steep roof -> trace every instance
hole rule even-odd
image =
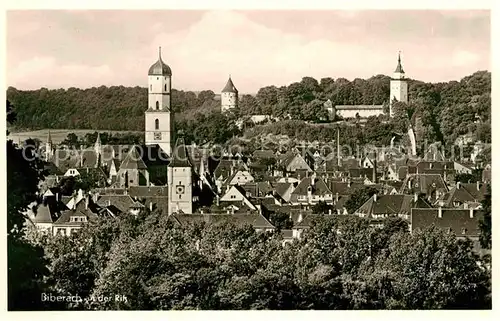
[[[301,181],[292,193],[292,195],[308,195],[308,190],[311,186],[311,191],[312,195],[319,195],[332,194],[332,192],[322,178],[318,177],[313,181],[312,177],[307,177],[301,180]]]
[[[147,167],[142,158],[142,156],[139,152],[137,148],[137,146],[133,146],[123,161],[120,166],[120,169],[126,170],[135,169],[147,169]]]
[[[192,165],[190,161],[185,142],[183,137],[178,137],[180,138],[177,138],[175,146],[172,152],[171,161],[169,165],[169,167],[192,167]]]
[[[400,53],[398,53],[398,62],[397,66],[395,70],[395,72],[400,73],[404,73],[403,66],[402,68]]]
[[[229,93],[238,93],[238,91],[234,85],[230,76],[225,86],[222,90],[222,93],[228,92]]]
[[[429,195],[434,192],[439,191],[447,192],[448,188],[441,175],[437,174],[412,174],[405,179],[400,192],[404,194],[423,193]]]

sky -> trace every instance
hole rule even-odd
[[[97,11],[40,10],[36,11],[7,11],[7,85],[22,89],[116,86],[147,86],[147,70],[158,58],[158,47],[162,46],[162,59],[171,67],[173,74],[173,88],[196,91],[210,89],[217,93],[223,88],[230,74],[240,93],[256,93],[259,88],[269,85],[283,86],[298,81],[306,75],[319,80],[324,77],[355,79],[366,78],[379,74],[391,75],[396,67],[398,52],[401,51],[403,67],[408,77],[428,82],[458,80],[479,70],[490,70],[490,11],[393,10],[351,11],[332,10],[312,11],[175,11],[171,10],[137,11]]]

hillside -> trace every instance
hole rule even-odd
[[[144,111],[147,104],[147,89],[142,87],[103,86],[86,89],[73,88],[53,90],[43,89],[30,91],[18,90],[9,86],[6,97],[13,105],[18,117],[16,129],[80,129],[142,131],[144,127]],[[426,139],[433,140],[454,141],[458,136],[473,132],[483,140],[491,140],[490,114],[491,110],[491,72],[479,71],[458,81],[452,81],[445,83],[425,83],[410,79],[409,88],[409,98],[421,117],[420,125]],[[237,116],[256,114],[268,114],[280,117],[290,114],[293,119],[315,121],[325,116],[323,102],[328,99],[335,105],[372,104],[387,104],[390,90],[389,76],[378,75],[365,80],[356,78],[352,81],[342,78],[323,78],[319,81],[311,77],[305,77],[300,81],[283,87],[269,86],[260,89],[255,96],[241,94]],[[209,114],[220,109],[220,101],[213,91],[194,92],[174,90],[172,102],[178,122],[193,121],[196,114]]]

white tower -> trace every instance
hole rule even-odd
[[[161,46],[160,48],[158,61],[149,68],[148,77],[148,108],[145,114],[145,145],[151,145],[158,144],[167,155],[171,155],[172,148],[171,143],[171,134],[173,123],[173,114],[171,111],[171,82],[172,72],[169,66],[162,61],[161,54]]]
[[[400,52],[398,55],[398,63],[396,69],[393,74],[390,84],[390,96],[389,109],[390,117],[393,117],[393,113],[392,106],[394,100],[407,103],[408,101],[408,85],[406,76],[401,64]]]
[[[234,85],[231,79],[230,75],[229,78],[225,86],[222,90],[221,95],[221,111],[223,112],[237,107],[238,103],[238,91]]]
[[[51,160],[53,155],[54,155],[54,148],[51,137],[50,130],[48,132],[48,136],[46,144],[45,153],[45,161],[49,161]]]
[[[179,133],[175,146],[172,152],[171,162],[168,167],[168,189],[169,187],[168,196],[168,215],[182,211],[185,214],[192,214],[192,165],[190,161],[183,137],[181,133]]]

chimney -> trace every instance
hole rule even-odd
[[[339,193],[337,192],[336,191],[335,198],[336,204],[339,200]]]
[[[56,202],[59,202],[59,193],[56,193],[55,197],[56,195]]]
[[[461,186],[460,182],[457,182],[456,184],[456,188],[459,189],[460,189],[460,184]]]
[[[416,203],[418,200],[418,193],[414,193],[414,202]]]
[[[476,183],[476,187],[479,192],[480,189],[480,181],[477,181]]]
[[[85,197],[85,209],[88,209],[89,203],[89,197],[87,194]]]
[[[234,214],[235,212],[235,211],[234,207],[231,207],[231,214]]]
[[[329,215],[332,215],[332,209],[329,209],[328,212]]]
[[[109,198],[107,201],[107,206],[111,206],[111,202]]]
[[[302,212],[299,212],[299,217],[298,215],[297,223],[298,223],[302,222],[303,218]]]
[[[373,196],[374,202],[377,202],[377,194],[374,194]]]
[[[348,188],[352,187],[351,186],[351,181],[349,178],[347,181]]]
[[[412,183],[410,179],[408,179],[408,189],[411,190],[412,188]]]
[[[153,211],[153,203],[154,202],[150,201],[149,206],[149,210],[152,211]]]
[[[219,198],[219,195],[216,195],[216,205],[219,206],[220,205],[219,200],[220,196]]]
[[[439,206],[438,211],[438,218],[442,218],[442,208],[443,207]]]
[[[474,217],[474,209],[471,207],[469,210],[469,214],[471,219],[475,218]]]
[[[98,194],[97,192],[93,194],[93,199],[94,203],[97,203],[97,201],[99,197],[99,192]]]
[[[373,163],[372,181],[375,185],[377,182],[377,160],[375,159]]]

